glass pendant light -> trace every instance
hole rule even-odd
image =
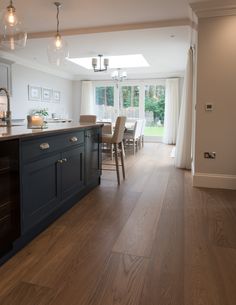
[[[9,1],[11,2],[7,8],[0,26],[0,46],[6,49],[14,50],[25,47],[26,45],[27,38],[27,34],[21,27],[21,23],[20,23],[16,14],[16,10],[14,6],[13,5],[13,1]]]
[[[48,58],[50,63],[59,66],[62,64],[69,55],[68,46],[66,42],[62,37],[60,34],[59,29],[59,14],[61,6],[61,3],[57,2],[54,3],[57,9],[57,13],[56,17],[57,21],[57,31],[53,41],[52,40],[48,46],[47,52],[48,54]]]

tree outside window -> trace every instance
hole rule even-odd
[[[114,87],[110,86],[106,86],[108,87],[96,87],[96,105],[99,105],[112,106],[113,108],[114,104]]]
[[[122,86],[122,94],[123,108],[135,107],[139,107],[139,98],[140,90],[139,86]]]
[[[152,112],[153,116],[154,124],[161,122],[162,126],[164,123],[165,103],[165,88],[166,87],[158,85],[160,86],[146,86],[145,93],[145,112]]]

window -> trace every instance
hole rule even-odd
[[[109,121],[115,122],[118,115],[122,115],[127,117],[127,122],[130,123],[134,122],[138,118],[146,118],[145,136],[146,140],[151,141],[160,141],[160,140],[164,133],[165,94],[165,80],[138,80],[136,81],[132,80],[118,83],[107,81],[102,81],[94,82],[94,103],[98,120]]]
[[[114,87],[110,86],[108,87],[96,87],[96,105],[103,105],[110,106],[114,106]]]
[[[114,98],[114,86],[96,86],[95,89],[95,109],[98,120],[108,120],[106,121],[114,120],[115,118]]]
[[[135,107],[139,107],[139,87],[137,86],[122,86],[122,94],[123,108]]]
[[[145,88],[145,117],[146,121],[145,136],[163,136],[164,130],[164,124],[165,102],[165,86],[159,85],[146,85]]]
[[[126,120],[133,119],[137,118],[136,119],[140,117],[140,86],[134,86],[122,86],[120,96],[121,94],[120,109],[120,113],[128,118]]]

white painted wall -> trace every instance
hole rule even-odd
[[[27,114],[29,114],[31,110],[41,108],[48,108],[49,113],[56,113],[66,118],[70,118],[75,119],[78,113],[75,110],[75,104],[74,85],[72,80],[62,78],[17,64],[12,64],[12,89],[11,106],[12,114],[13,118],[26,118]],[[37,86],[45,88],[50,88],[61,92],[61,99],[60,103],[28,101],[28,85]]]
[[[81,107],[81,85],[82,85],[81,81],[77,80],[75,81],[73,81],[73,102],[74,100],[73,107],[73,119],[78,122],[79,120],[80,111]]]
[[[236,21],[236,16],[223,16],[225,17],[204,18],[199,20],[198,61],[197,94],[196,123],[195,170],[196,174],[195,185],[200,186],[205,183],[206,186],[227,187],[226,179],[230,180],[230,184],[229,188],[236,188],[236,85],[236,41],[235,37]],[[204,159],[204,152],[216,152],[216,160]],[[205,103],[213,103],[215,109],[211,112],[205,112]],[[214,178],[217,183],[214,184]],[[199,178],[202,179],[201,183]]]

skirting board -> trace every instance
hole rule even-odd
[[[193,176],[193,186],[196,187],[214,188],[221,189],[225,189],[236,190],[236,175],[230,175],[216,174],[196,173]]]

